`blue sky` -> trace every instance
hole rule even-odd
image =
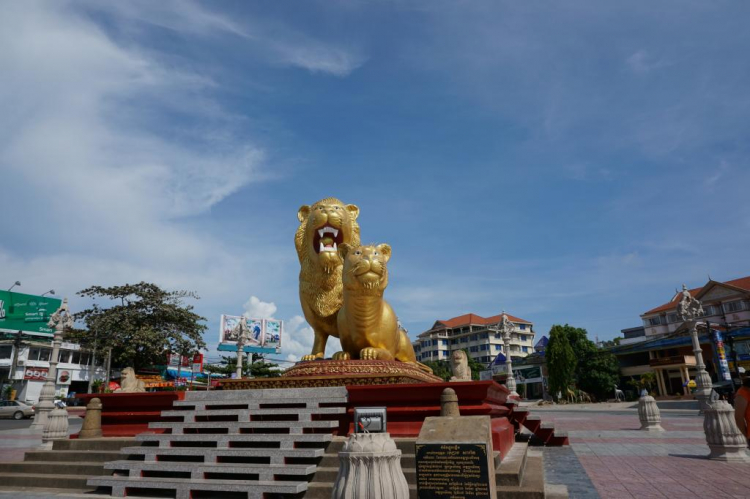
[[[298,207],[331,195],[360,206],[363,241],[391,243],[390,284],[385,295],[414,337],[435,321],[470,312],[491,316],[503,309],[533,322],[539,336],[556,323],[571,323],[605,340],[640,322],[639,314],[668,300],[675,287],[748,276],[750,149],[750,34],[745,25],[750,9],[745,3],[719,2],[411,2],[310,1],[306,2],[5,2],[0,7],[0,196],[4,206],[0,220],[0,278],[30,293],[53,289],[85,306],[73,293],[89,285],[152,281],[171,289],[194,289],[202,298],[195,306],[209,321],[208,343],[216,342],[219,314],[246,312],[286,319],[288,332],[282,357],[293,359],[309,350],[312,334],[302,319],[297,296],[298,265],[292,243]]]

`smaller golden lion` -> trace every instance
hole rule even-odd
[[[449,381],[472,381],[472,372],[468,365],[468,359],[465,351],[460,349],[452,352],[450,359],[450,367],[453,374]]]
[[[387,263],[391,256],[391,247],[385,243],[375,246],[352,246],[344,243],[338,247],[343,263],[343,305],[337,315],[338,332],[343,350],[333,355],[334,360],[360,359],[367,360],[396,360],[417,365],[426,372],[431,373],[431,369],[417,361],[411,342],[405,332],[399,328],[397,317],[391,307],[383,298],[384,291],[388,283]]]
[[[137,378],[132,367],[127,367],[122,370],[120,388],[114,391],[117,393],[128,393],[145,392],[145,383]]]

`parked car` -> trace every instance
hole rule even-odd
[[[17,420],[34,416],[34,408],[31,406],[19,401],[0,401],[0,417],[10,417]]]

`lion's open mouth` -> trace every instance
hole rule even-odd
[[[317,253],[328,252],[335,252],[338,250],[338,246],[343,243],[343,231],[327,224],[315,230],[312,243],[314,249]]]

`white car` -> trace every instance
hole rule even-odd
[[[18,401],[0,401],[0,417],[9,417],[18,420],[28,417],[32,417],[34,414],[34,407]]]

